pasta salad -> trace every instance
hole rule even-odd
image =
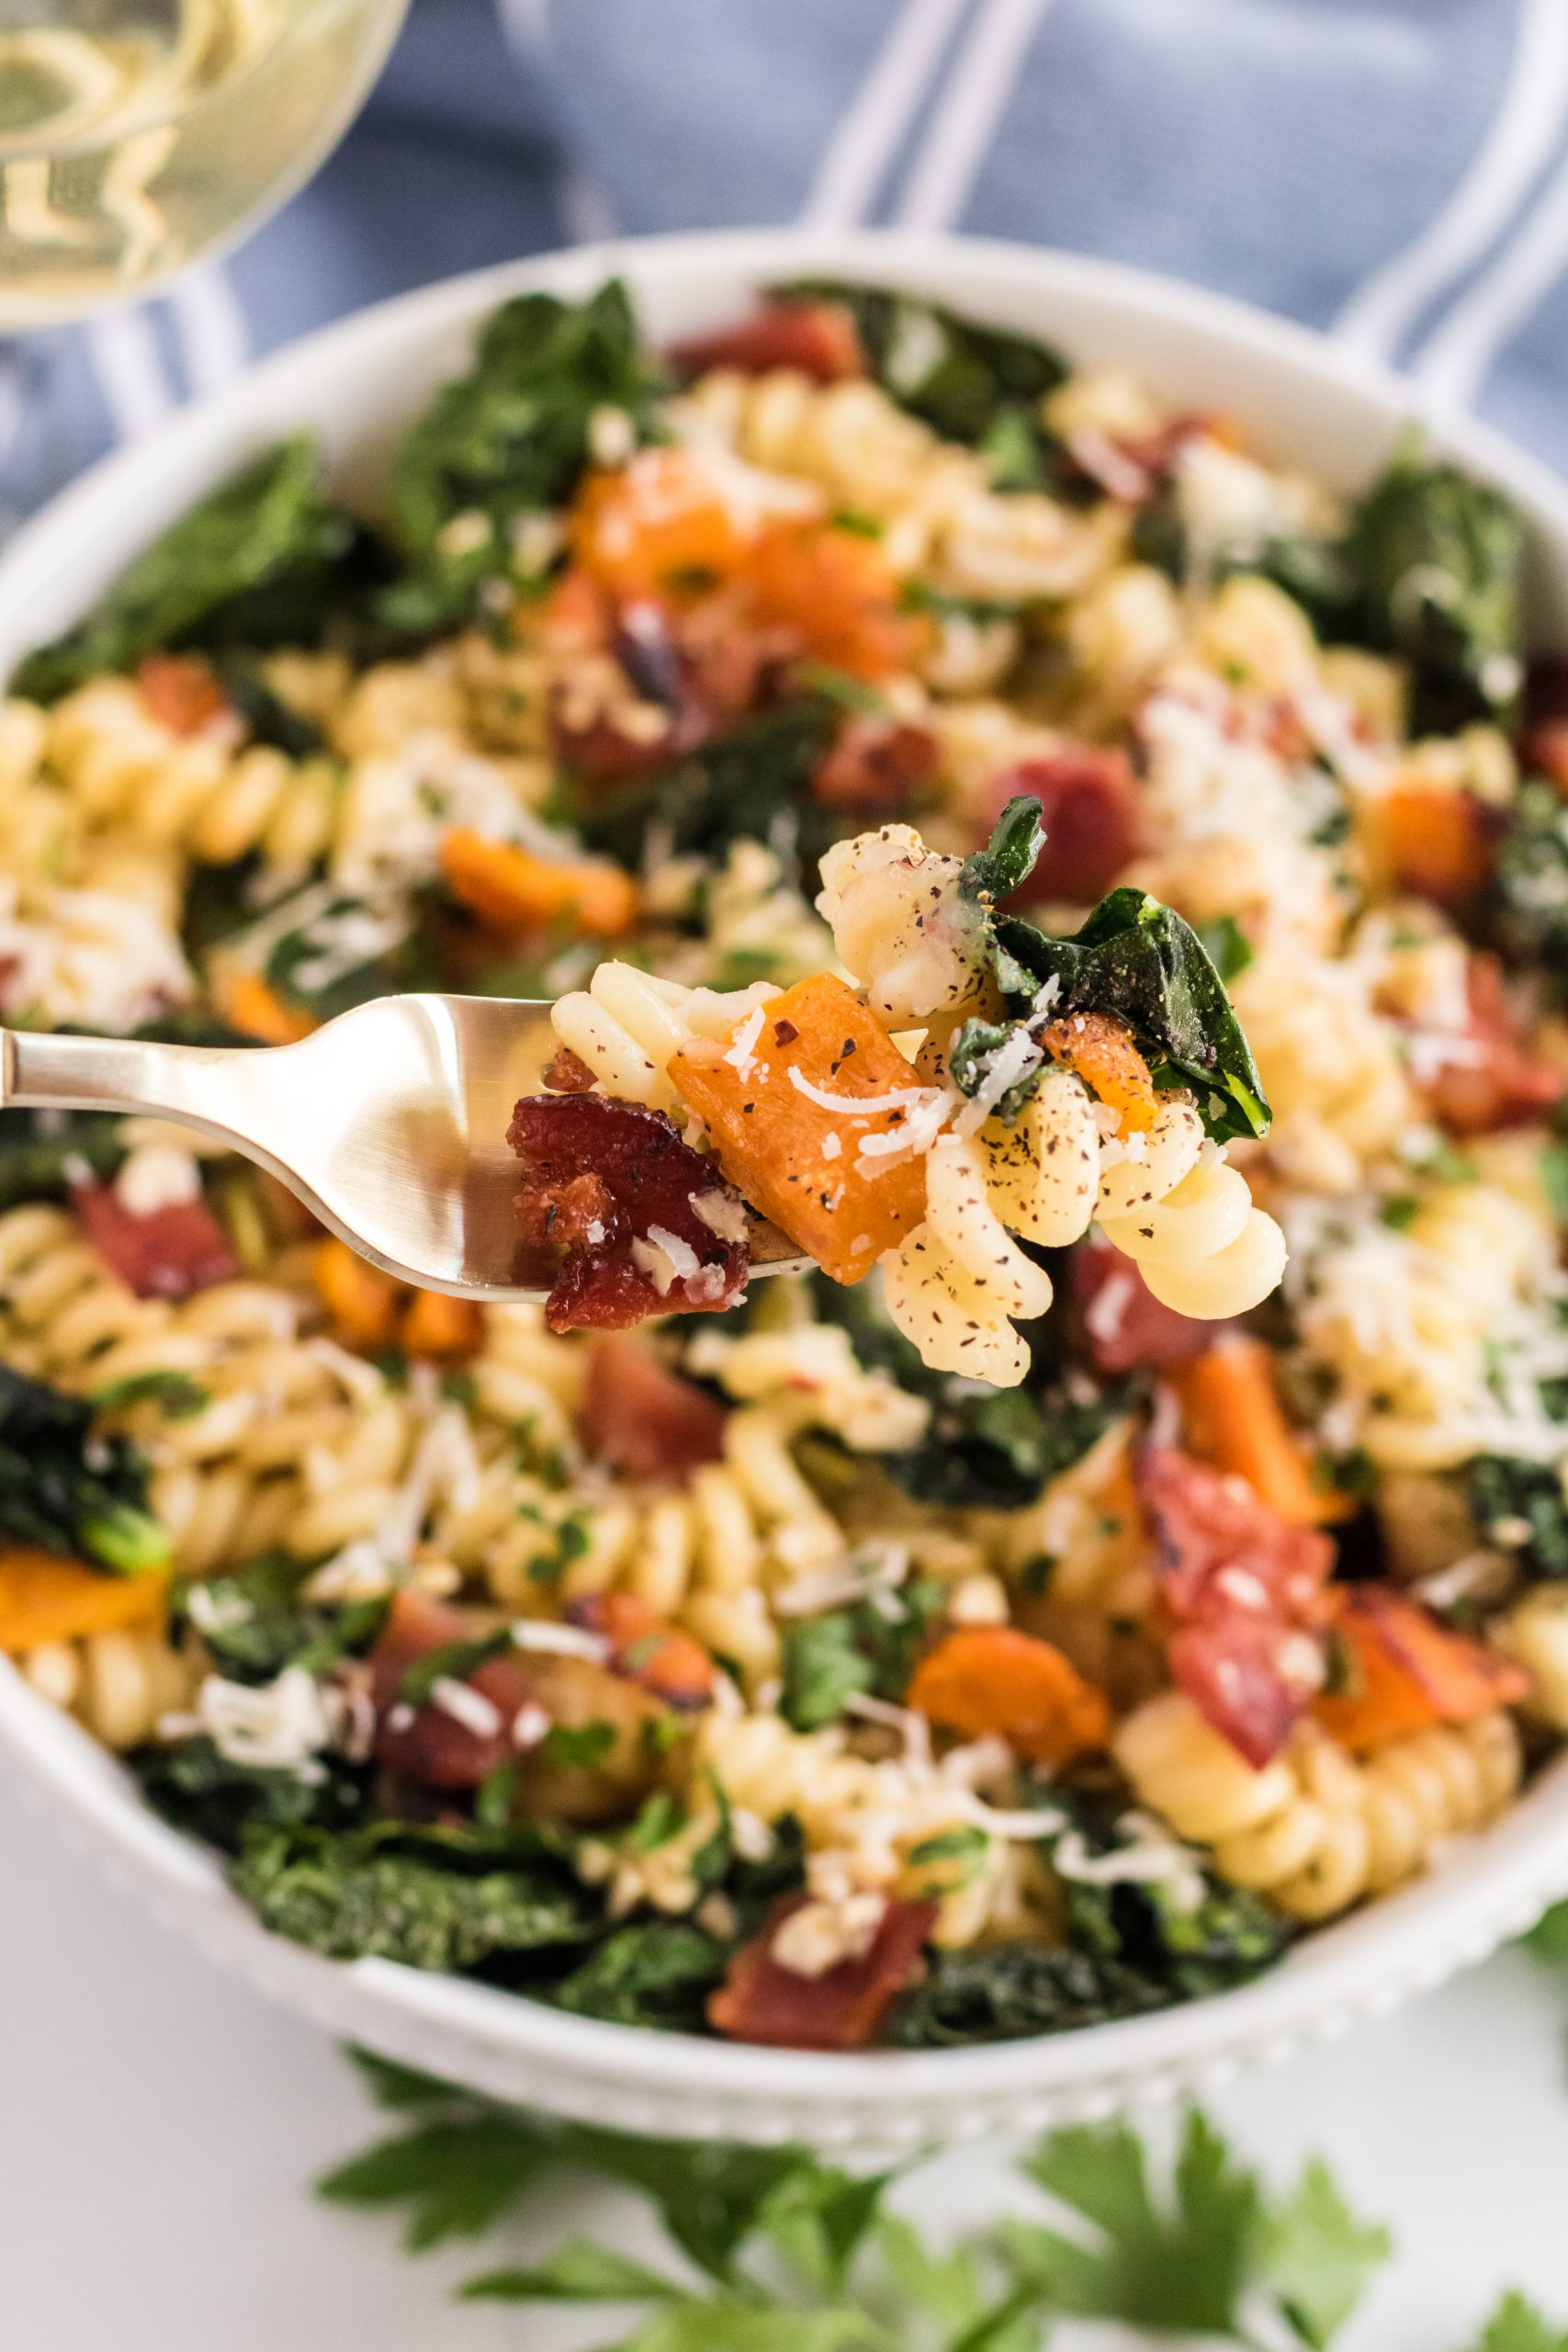
[[[554,1001],[560,1051],[514,1121],[524,1229],[555,1258],[551,1305],[481,1307],[402,1288],[346,1252],[265,1174],[147,1120],[0,1112],[0,1644],[39,1692],[118,1751],[160,1813],[218,1849],[264,1925],[326,1953],[470,1973],[579,2016],[786,2045],[941,2047],[1075,2028],[1224,1990],[1497,1814],[1568,1726],[1568,1331],[1558,1227],[1568,1204],[1568,671],[1522,643],[1520,525],[1503,497],[1409,444],[1348,503],[1266,460],[1221,413],[1170,413],[1137,384],[891,289],[817,284],[769,290],[752,317],[659,355],[614,282],[581,304],[533,293],[506,303],[395,451],[373,516],[337,504],[305,436],[261,451],[152,547],[73,630],[21,662],[0,712],[0,1015],[9,1023],[281,1045],[374,993],[422,986]],[[780,1219],[826,1271],[743,1288],[746,1202]]]

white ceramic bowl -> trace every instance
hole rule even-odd
[[[226,1888],[215,1860],[153,1818],[116,1763],[0,1661],[0,1741],[75,1838],[167,1923],[258,1988],[335,2033],[492,2094],[635,2132],[883,2147],[1025,2130],[1194,2089],[1383,2012],[1518,1933],[1568,1884],[1568,1758],[1551,1767],[1496,1826],[1450,1851],[1420,1883],[1306,1939],[1275,1973],[1248,1987],[1161,2014],[1050,2038],[954,2052],[807,2056],[581,2021],[493,1989],[374,1961],[335,1964],[265,1932]],[[1263,453],[1348,487],[1376,469],[1412,403],[1409,390],[1308,333],[1230,302],[1131,271],[1066,255],[939,238],[781,232],[694,235],[595,248],[458,279],[367,312],[286,351],[149,441],[96,469],[16,537],[0,560],[0,669],[71,621],[146,540],[262,440],[299,424],[318,428],[344,485],[370,490],[390,435],[437,380],[461,364],[470,329],[502,297],[531,286],[578,295],[617,269],[632,281],[648,334],[660,340],[738,315],[757,284],[812,272],[895,282],[1059,341],[1076,361],[1130,368],[1176,407],[1217,406],[1238,417]],[[1435,439],[1511,493],[1534,522],[1533,620],[1539,641],[1568,642],[1568,489],[1481,426],[1436,426]]]

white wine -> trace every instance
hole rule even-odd
[[[0,0],[0,331],[49,323],[135,292],[221,241],[297,187],[347,124],[388,49],[405,0]]]

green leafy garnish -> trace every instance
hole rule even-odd
[[[780,820],[794,820],[799,829],[797,854],[805,865],[834,837],[831,813],[808,799],[811,775],[831,740],[840,714],[835,703],[820,693],[795,696],[742,722],[732,731],[696,751],[665,775],[609,788],[597,786],[570,808],[573,823],[588,847],[615,857],[630,870],[640,870],[645,840],[655,826],[673,854],[695,853],[718,860],[737,840],[766,840]]]
[[[249,1827],[231,1881],[266,1927],[332,1958],[381,1957],[423,1969],[457,1973],[513,1957],[544,1955],[591,1941],[602,1928],[602,1905],[580,1883],[546,1832],[521,1828],[437,1828],[384,1820],[337,1836],[311,1828]]]
[[[405,2241],[415,2250],[524,2217],[570,2176],[633,2189],[650,2202],[665,2240],[645,2258],[573,2233],[553,2248],[481,2273],[458,2291],[470,2300],[640,2305],[645,2314],[618,2352],[827,2352],[849,2346],[899,2352],[1037,2352],[1056,2316],[1129,2323],[1162,2335],[1204,2334],[1250,2352],[1262,2342],[1325,2352],[1389,2249],[1385,2232],[1351,2213],[1323,2165],[1311,2162],[1292,2192],[1276,2199],[1199,2112],[1188,2113],[1168,2196],[1151,2187],[1142,2142],[1126,2124],[1051,2133],[1021,2168],[1064,2211],[1071,2228],[1015,2218],[939,2250],[887,2202],[897,2175],[851,2175],[801,2149],[638,2141],[580,2125],[536,2120],[378,2061],[360,2061],[398,2130],[319,2185],[333,2202],[405,2214]],[[1529,2334],[1507,2306],[1475,2352],[1562,2352],[1550,2333]]]
[[[1072,939],[1053,939],[1015,920],[998,926],[999,953],[1026,970],[1036,989],[1055,976],[1061,987],[1050,1008],[1052,1019],[1091,1010],[1124,1020],[1158,1083],[1190,1086],[1209,1136],[1218,1141],[1265,1135],[1270,1116],[1254,1058],[1219,975],[1192,928],[1177,913],[1137,888],[1122,887],[1108,894]]]
[[[148,1400],[156,1403],[164,1419],[174,1420],[189,1419],[203,1411],[211,1401],[211,1392],[186,1374],[177,1371],[152,1370],[107,1384],[94,1392],[90,1401],[96,1410],[122,1409]]]
[[[615,1747],[616,1735],[614,1725],[603,1721],[593,1721],[580,1724],[553,1724],[539,1747],[543,1758],[552,1765],[592,1770],[604,1761]]]
[[[505,1625],[483,1636],[457,1639],[438,1645],[406,1667],[399,1683],[399,1699],[412,1706],[429,1705],[441,1681],[466,1682],[479,1668],[509,1653],[513,1646],[511,1628]]]
[[[127,1758],[148,1803],[164,1819],[223,1852],[237,1855],[251,1826],[310,1826],[333,1833],[359,1826],[369,1817],[372,1807],[371,1770],[335,1756],[320,1758],[312,1775],[235,1762],[202,1734],[173,1741],[143,1745]]]
[[[406,569],[376,602],[378,619],[396,632],[420,636],[453,626],[472,612],[486,581],[508,578],[514,567],[514,530],[525,517],[563,505],[588,464],[596,412],[615,411],[625,417],[629,447],[648,437],[663,378],[643,355],[626,288],[615,278],[581,304],[536,292],[515,297],[494,312],[479,333],[468,372],[440,390],[393,455],[387,479],[389,533]]]
[[[340,1607],[309,1600],[303,1591],[313,1572],[312,1565],[282,1552],[270,1552],[220,1575],[179,1587],[175,1595],[175,1620],[188,1619],[197,1631],[217,1671],[231,1679],[255,1684],[270,1682],[287,1667],[298,1666],[318,1675],[342,1657],[359,1654],[368,1647],[385,1619],[388,1604],[382,1598]]]
[[[993,487],[1002,490],[1061,489],[1065,471],[1060,447],[1044,424],[1041,403],[1067,376],[1066,363],[1055,347],[1035,338],[973,322],[948,309],[908,294],[833,280],[810,280],[775,289],[784,294],[836,301],[850,310],[874,377],[898,404],[929,424],[944,437],[979,447],[989,461]]]
[[[107,1438],[95,1431],[94,1406],[0,1365],[0,1530],[16,1539],[126,1575],[165,1567],[172,1555],[167,1532],[146,1508],[147,1467],[139,1451],[123,1438]]]
[[[879,1591],[846,1609],[796,1621],[786,1630],[782,1665],[783,1685],[780,1711],[795,1730],[810,1731],[840,1720],[850,1697],[862,1694],[895,1702],[902,1700],[925,1636],[945,1606],[946,1589],[936,1578],[915,1578],[898,1587]]]
[[[648,1921],[619,1928],[558,1986],[554,1996],[559,2006],[574,2013],[631,2026],[678,2030],[701,2030],[706,1996],[723,1979],[728,1946],[706,1931],[684,1921]]]
[[[1521,605],[1524,533],[1519,514],[1505,492],[1472,479],[1454,465],[1427,459],[1414,433],[1399,447],[1382,478],[1354,507],[1343,553],[1356,584],[1353,636],[1374,649],[1401,656],[1410,664],[1413,683],[1412,733],[1450,733],[1474,718],[1510,722],[1523,680]]]
[[[921,1501],[956,1506],[1020,1507],[1034,1500],[1047,1483],[1072,1466],[1119,1417],[1137,1402],[1137,1392],[1129,1383],[1086,1395],[1081,1374],[1070,1396],[1061,1385],[1049,1335],[1036,1327],[1034,1363],[1024,1385],[1000,1391],[953,1378],[923,1365],[915,1348],[888,1324],[873,1293],[864,1285],[850,1288],[813,1278],[813,1308],[819,1319],[837,1321],[847,1329],[861,1363],[886,1371],[901,1387],[929,1402],[931,1418],[917,1445],[881,1459],[898,1486]]]
[[[51,703],[95,674],[130,670],[147,655],[163,648],[310,641],[318,635],[358,535],[351,519],[329,501],[322,489],[313,437],[301,433],[260,452],[152,543],[74,628],[27,657],[12,677],[12,693]]]
[[[1568,1501],[1557,1465],[1501,1455],[1482,1455],[1467,1464],[1466,1476],[1472,1510],[1483,1534],[1501,1528],[1508,1538],[1507,1550],[1534,1576],[1551,1578],[1568,1577]]]
[[[1568,2352],[1568,2330],[1554,2327],[1531,2302],[1516,2291],[1507,2293],[1491,2315],[1470,2352]]]
[[[902,2001],[893,2019],[892,2039],[909,2048],[964,2047],[1070,2030],[1167,2007],[1174,1996],[1118,1960],[1091,1951],[1051,1945],[1032,1938],[972,1949],[933,1951],[920,1984]]]

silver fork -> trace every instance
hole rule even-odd
[[[536,1091],[555,1048],[548,1001],[412,993],[378,999],[331,1020],[301,1041],[281,1046],[199,1047],[107,1037],[0,1030],[0,1104],[151,1114],[188,1126],[254,1160],[286,1183],[333,1233],[389,1273],[425,1288],[496,1302],[542,1297],[551,1276],[523,1253],[514,1205],[519,1164],[504,1140],[515,1099]],[[751,1218],[750,1254],[756,1274],[803,1271],[811,1262],[771,1223]]]

